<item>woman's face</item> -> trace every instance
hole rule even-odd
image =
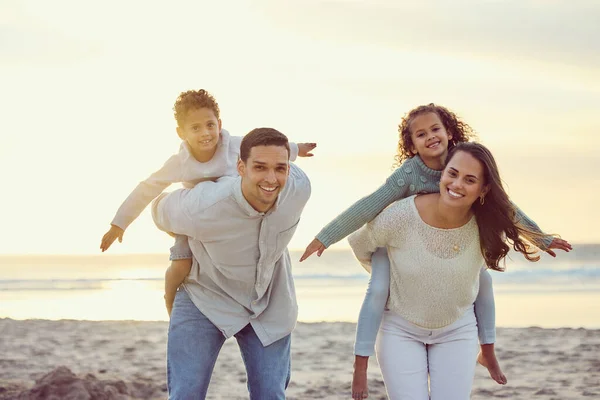
[[[458,207],[470,207],[475,201],[479,201],[480,196],[487,194],[489,188],[485,181],[484,174],[484,169],[481,162],[465,151],[458,151],[449,161],[443,171],[440,181],[440,192],[442,200],[448,205]]]

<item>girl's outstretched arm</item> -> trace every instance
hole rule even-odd
[[[375,218],[378,214],[393,202],[419,192],[430,192],[439,191],[439,172],[431,170],[428,176],[418,164],[423,162],[416,158],[408,160],[397,169],[387,178],[386,182],[375,191],[359,200],[339,215],[322,229],[307,247],[299,261],[303,261],[316,252],[318,256],[329,246],[341,240]]]

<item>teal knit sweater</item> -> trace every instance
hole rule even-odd
[[[327,225],[319,232],[316,238],[327,247],[341,240],[358,229],[366,223],[374,219],[382,210],[395,201],[405,198],[418,193],[430,193],[439,192],[439,183],[442,171],[434,170],[425,165],[421,158],[417,155],[405,161],[389,176],[384,184],[374,192],[356,202]],[[534,232],[542,232],[538,225],[516,206],[518,221]],[[546,249],[553,240],[552,236],[547,235],[542,242]]]

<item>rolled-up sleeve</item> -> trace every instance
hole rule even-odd
[[[189,212],[189,205],[192,203],[198,203],[195,199],[196,197],[193,189],[182,189],[169,193],[163,193],[152,202],[152,216],[155,223],[158,228],[166,232],[170,232],[195,238],[196,234],[193,222]]]
[[[372,255],[378,247],[385,247],[386,243],[386,233],[383,229],[384,227],[379,222],[377,217],[376,219],[370,222],[348,237],[348,241],[353,251],[355,256],[361,264],[367,271],[371,272],[371,259]]]

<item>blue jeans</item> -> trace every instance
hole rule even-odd
[[[169,327],[167,354],[167,370],[169,399],[183,400],[194,399],[205,399],[213,369],[220,350],[226,339],[222,332],[207,319],[192,302],[185,290],[181,289],[176,294]],[[247,374],[247,384],[251,400],[274,400],[285,399],[285,391],[289,383],[291,372],[291,334],[266,347],[262,344],[249,323],[240,331],[234,335],[240,348]]]

